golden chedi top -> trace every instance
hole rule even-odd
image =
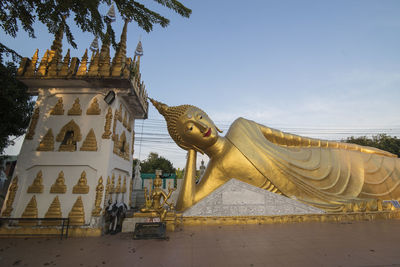
[[[165,117],[170,135],[179,146],[189,151],[185,169],[185,174],[177,204],[177,210],[183,211],[195,204],[231,179],[235,178],[252,185],[286,196],[327,211],[348,211],[349,207],[366,207],[370,209],[375,209],[379,200],[398,200],[400,196],[400,160],[396,155],[375,148],[346,143],[335,142],[304,137],[279,131],[246,119],[240,118],[233,122],[225,136],[220,136],[218,128],[205,112],[198,108],[190,105],[171,107],[157,101],[150,99],[159,112]],[[210,159],[201,181],[196,185],[196,152],[206,153]]]
[[[147,100],[147,93],[139,71],[140,58],[142,54],[135,53],[134,59],[126,56],[127,43],[127,27],[128,21],[126,20],[124,24],[122,33],[114,57],[110,57],[110,42],[109,38],[105,38],[106,41],[102,44],[100,52],[94,50],[90,61],[89,59],[87,49],[80,61],[76,56],[71,58],[69,49],[62,59],[62,41],[64,30],[62,23],[56,34],[50,50],[45,51],[43,57],[39,60],[39,52],[37,49],[32,58],[23,58],[18,69],[17,74],[18,79],[28,86],[31,94],[38,94],[38,88],[118,88],[127,90],[127,96],[131,97],[129,104],[139,105],[145,114],[137,114],[138,118],[146,118],[148,105]],[[137,100],[132,100],[132,96],[136,96]],[[41,63],[36,67],[38,61]]]

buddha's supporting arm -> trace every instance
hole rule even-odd
[[[195,189],[196,183],[195,185],[196,165],[197,153],[194,149],[190,149],[188,153],[188,157],[185,169],[184,178],[184,180],[181,186],[181,188],[176,207],[177,210],[180,211],[190,207],[194,204]]]

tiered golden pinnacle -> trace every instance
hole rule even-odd
[[[111,129],[111,125],[113,114],[112,116],[112,111],[111,107],[109,107],[106,116],[106,120],[104,128],[104,132],[102,136],[103,139],[110,139],[110,135],[113,133],[109,130]]]
[[[13,209],[12,207],[15,197],[16,193],[18,189],[18,178],[19,177],[15,176],[10,185],[9,190],[8,197],[6,203],[6,208],[1,215],[3,216],[1,217],[10,217],[11,213]]]
[[[96,188],[95,207],[92,212],[92,216],[98,217],[99,215],[100,217],[101,209],[101,204],[103,192],[104,190],[103,181],[102,177],[100,177],[98,183],[97,187]]]
[[[76,57],[70,57],[70,51],[68,50],[63,60],[62,57],[62,39],[64,31],[62,25],[57,32],[50,50],[45,51],[38,67],[36,67],[39,57],[39,52],[37,49],[32,58],[23,58],[18,69],[18,74],[19,78],[39,78],[43,79],[74,78],[78,79],[87,78],[115,78],[130,79],[140,96],[146,99],[147,94],[139,72],[140,66],[140,56],[135,56],[133,59],[126,56],[127,28],[128,20],[124,25],[120,40],[114,58],[110,58],[110,43],[109,38],[103,43],[100,52],[95,50],[90,61],[88,58],[87,48],[81,60]]]
[[[87,135],[87,136],[83,142],[82,147],[79,149],[82,151],[97,151],[98,147],[97,148],[97,143],[95,135],[93,128],[92,127]]]
[[[37,203],[36,198],[34,194],[29,202],[26,207],[22,215],[21,214],[21,218],[37,218],[38,216],[38,214]],[[24,225],[34,225],[37,223],[34,221],[20,221],[19,224]]]
[[[56,196],[48,209],[45,215],[45,218],[62,218],[62,215],[60,202],[58,196]],[[44,221],[43,220],[42,225],[59,225],[60,223],[60,221],[56,220],[52,221]]]
[[[39,145],[36,150],[39,151],[54,151],[54,137],[51,127],[46,134],[44,136],[42,140],[39,144]]]
[[[70,220],[70,225],[83,225],[85,222],[85,216],[83,202],[81,196],[79,196],[76,201],[68,215],[68,216]]]
[[[36,107],[32,116],[31,122],[29,126],[28,131],[25,138],[31,140],[32,140],[35,133],[35,130],[39,117],[40,110],[39,107]]]

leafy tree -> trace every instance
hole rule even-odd
[[[169,20],[158,13],[149,9],[145,5],[134,0],[19,0],[0,0],[0,27],[6,34],[15,38],[21,26],[27,32],[31,38],[35,38],[34,22],[38,21],[46,25],[49,32],[55,34],[62,24],[68,40],[72,47],[77,48],[70,27],[71,23],[76,25],[84,32],[88,32],[101,38],[103,42],[109,40],[116,48],[115,35],[110,23],[112,18],[99,12],[100,7],[106,5],[114,5],[121,16],[129,21],[133,21],[147,32],[152,31],[154,25],[168,26]],[[3,44],[0,39],[0,60],[1,108],[0,151],[13,142],[8,140],[8,136],[13,135],[17,136],[23,134],[29,122],[29,118],[32,112],[32,105],[25,86],[16,80],[16,68],[14,64],[2,61],[5,56],[10,56],[15,64],[22,57],[17,52]],[[189,17],[192,11],[177,0],[152,0],[158,4],[172,10],[183,17]],[[67,18],[72,17],[73,21]]]
[[[175,168],[174,168],[172,163],[167,159],[163,157],[158,155],[157,153],[151,152],[146,160],[142,161],[141,164],[141,172],[144,173],[155,173],[155,170],[159,169],[160,171],[161,169],[163,173],[175,173]]]
[[[33,103],[30,99],[30,97],[27,92],[27,87],[16,79],[15,78],[17,70],[16,66],[9,61],[6,65],[0,64],[0,108],[0,153],[3,149],[14,142],[8,139],[10,135],[17,136],[24,134],[29,122],[33,107]]]
[[[65,18],[73,15],[74,22],[82,31],[91,33],[104,39],[105,35],[103,32],[105,25],[109,25],[110,19],[109,17],[100,13],[98,8],[102,5],[115,5],[118,11],[123,18],[131,21],[135,21],[139,27],[143,28],[146,32],[150,32],[155,24],[164,27],[168,26],[170,21],[166,18],[158,13],[149,9],[145,5],[133,0],[70,0],[66,1],[58,0],[2,0],[0,3],[0,26],[6,34],[16,37],[20,24],[24,30],[28,33],[31,38],[35,38],[35,32],[32,24],[37,20],[46,25],[50,33],[55,34],[63,23],[68,42],[76,49],[76,44],[68,22]],[[152,0],[165,7],[174,11],[184,17],[189,17],[192,11],[177,0]],[[112,30],[112,35],[114,38],[114,33]]]
[[[352,143],[360,145],[373,147],[390,152],[399,156],[400,158],[400,139],[396,137],[397,136],[392,137],[386,134],[379,134],[371,138],[365,137],[367,136],[355,137],[352,136],[343,141],[348,143]]]

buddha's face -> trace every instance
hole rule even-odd
[[[215,125],[205,112],[199,109],[194,107],[190,107],[177,121],[177,131],[178,133],[184,141],[184,142],[195,146],[203,150],[204,150],[213,145],[217,141],[218,137],[218,133]]]

